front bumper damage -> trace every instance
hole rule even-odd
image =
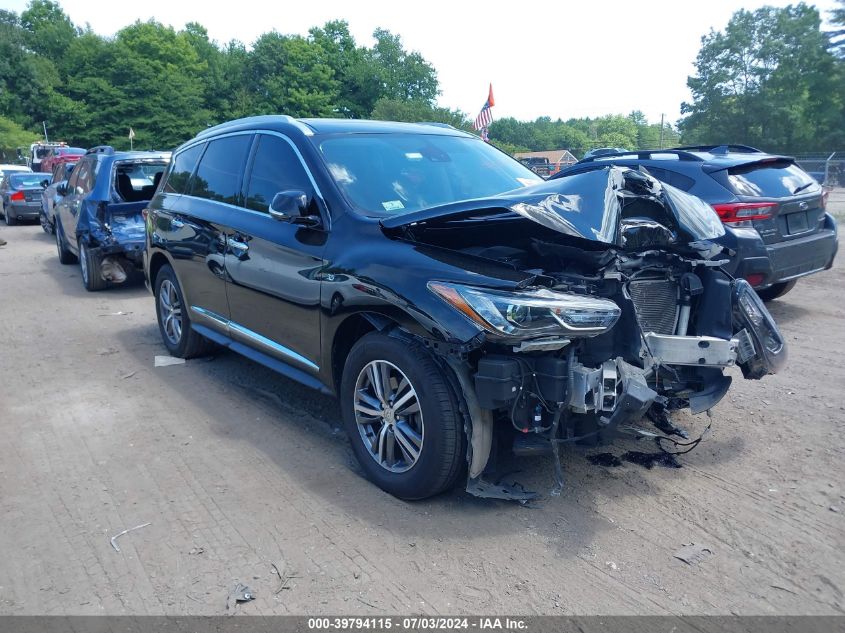
[[[733,334],[730,339],[707,335],[695,336],[668,335],[648,332],[641,336],[638,365],[617,357],[592,366],[580,362],[572,347],[560,352],[523,354],[517,346],[509,353],[486,353],[474,368],[465,360],[450,359],[449,364],[457,377],[457,387],[466,397],[469,443],[467,491],[476,496],[524,502],[539,496],[517,485],[502,484],[491,467],[497,412],[517,410],[520,394],[531,389],[552,411],[529,410],[522,413],[523,426],[517,430],[524,435],[535,434],[542,439],[543,449],[534,452],[553,456],[557,475],[552,494],[558,494],[563,484],[558,453],[558,445],[597,435],[606,440],[648,417],[663,415],[672,401],[658,385],[657,375],[661,368],[699,372],[706,377],[699,390],[681,393],[685,405],[694,415],[708,411],[722,399],[731,384],[731,378],[722,371],[739,365],[746,378],[756,379],[780,371],[786,360],[786,344],[767,308],[745,280],[733,280],[731,284],[731,313]],[[581,417],[594,421],[595,430],[578,433],[578,424],[570,425],[567,437],[558,437],[558,427],[562,419],[572,422]]]

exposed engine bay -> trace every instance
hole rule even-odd
[[[587,174],[590,183],[561,179],[570,190],[551,191],[498,208],[477,208],[414,222],[404,227],[405,238],[502,265],[526,275],[515,289],[501,290],[434,281],[428,288],[481,327],[484,339],[464,362],[461,390],[468,396],[472,430],[468,490],[482,496],[513,498],[506,490],[480,483],[489,458],[492,428],[506,424],[516,431],[515,453],[554,454],[558,480],[553,492],[562,486],[558,445],[586,440],[603,441],[647,416],[664,436],[685,437],[668,419],[672,411],[688,408],[693,415],[711,410],[727,392],[732,381],[723,371],[738,364],[745,378],[756,379],[777,371],[785,361],[787,346],[763,303],[745,281],[734,279],[721,268],[728,261],[721,247],[712,240],[725,232],[715,213],[705,203],[635,170],[612,168]],[[675,441],[680,446],[697,443]]]

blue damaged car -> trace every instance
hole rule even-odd
[[[78,163],[66,184],[61,186],[58,192],[62,197],[55,207],[55,234],[59,260],[64,264],[79,262],[85,288],[90,291],[101,290],[110,284],[124,282],[132,271],[142,269],[145,243],[145,226],[142,213],[153,196],[170,159],[170,152],[119,152],[108,146],[99,146],[89,150]]]

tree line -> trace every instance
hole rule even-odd
[[[0,151],[9,152],[38,138],[45,121],[51,136],[85,148],[104,143],[127,149],[129,128],[134,129],[136,148],[171,149],[209,125],[254,114],[285,113],[297,117],[339,117],[444,122],[472,132],[468,113],[435,105],[440,90],[436,70],[419,52],[406,50],[399,35],[376,28],[372,46],[361,46],[350,34],[348,23],[339,19],[311,29],[305,36],[266,32],[248,46],[236,39],[222,45],[210,39],[205,27],[193,22],[178,30],[155,21],[135,22],[108,38],[74,24],[54,0],[32,0],[21,14],[0,9]],[[541,117],[533,121],[498,118],[489,129],[491,142],[508,152],[569,148],[577,156],[594,147],[650,148],[688,143],[747,143],[769,150],[798,152],[845,147],[845,0],[838,0],[840,6],[829,17],[834,30],[826,29],[817,8],[804,4],[736,11],[725,29],[705,34],[689,84],[693,99],[682,105],[683,118],[676,124],[649,122],[642,112],[564,120]]]

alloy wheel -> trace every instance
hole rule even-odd
[[[182,333],[182,308],[176,288],[172,281],[165,279],[161,284],[159,290],[159,311],[162,327],[165,335],[170,343],[174,345],[178,345],[181,339]]]
[[[384,360],[373,360],[363,367],[356,381],[354,400],[354,410],[359,434],[370,456],[384,469],[394,473],[401,473],[409,470],[419,461],[424,439],[424,428],[423,417],[417,393],[407,376],[396,366]]]

